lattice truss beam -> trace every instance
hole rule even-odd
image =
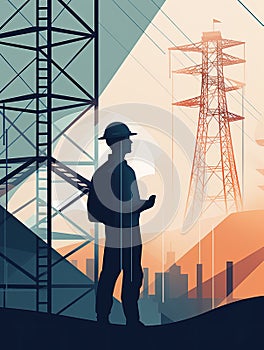
[[[226,53],[222,50],[230,47],[245,44],[238,41],[223,39],[220,32],[208,32],[203,34],[202,42],[194,44],[173,47],[169,49],[170,56],[172,51],[194,52],[198,52],[202,53],[202,64],[181,69],[170,69],[173,74],[182,74],[201,75],[201,95],[181,101],[172,102],[173,106],[199,107],[199,115],[195,150],[192,168],[185,215],[185,219],[191,223],[203,212],[209,209],[213,204],[222,209],[227,213],[234,209],[237,211],[242,209],[242,202],[238,177],[236,168],[233,148],[230,127],[230,122],[242,120],[244,118],[228,111],[226,96],[226,92],[236,90],[243,87],[244,83],[228,78],[224,78],[223,67],[246,62],[245,60]]]
[[[90,182],[63,162],[53,158],[53,149],[57,141],[64,137],[87,158],[84,165],[96,167],[98,159],[98,146],[96,141],[91,154],[80,148],[77,141],[67,136],[67,131],[89,113],[94,122],[94,129],[89,132],[97,134],[98,120],[98,1],[94,0],[88,3],[84,0],[75,2],[60,0],[32,0],[22,1],[11,0],[6,3],[0,17],[0,59],[1,69],[0,106],[2,118],[1,132],[2,150],[0,148],[0,197],[5,198],[7,207],[9,196],[32,174],[36,174],[36,198],[25,199],[25,203],[13,212],[17,214],[35,201],[36,207],[35,223],[30,228],[46,242],[38,247],[37,276],[37,310],[52,312],[52,269],[51,254],[52,240],[60,234],[53,231],[52,223],[55,216],[60,216],[80,233],[68,235],[69,239],[82,239],[86,241],[80,247],[97,240],[98,228],[95,226],[95,237],[92,237],[79,226],[77,222],[67,217],[65,210],[89,192]],[[55,207],[52,201],[52,190],[55,175],[76,189],[76,194]],[[95,285],[98,277],[98,245],[94,244],[95,269],[94,273]],[[65,125],[59,128],[56,123],[69,114],[75,116]],[[74,158],[70,165],[79,166]]]

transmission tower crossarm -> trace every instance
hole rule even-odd
[[[241,116],[231,112],[228,112],[228,121],[230,122],[239,121],[245,119],[245,118]]]
[[[228,82],[232,85],[229,85],[229,86],[225,84],[225,92],[227,92],[237,90],[244,87],[245,85],[245,83],[238,81],[228,78],[226,78],[227,82]]]
[[[202,52],[202,43],[200,42],[196,43],[187,45],[177,46],[169,48],[170,51],[177,51],[192,52]]]
[[[264,175],[264,169],[257,169],[257,170],[260,174]]]
[[[200,96],[198,96],[193,98],[192,98],[176,102],[172,103],[172,105],[177,106],[194,107],[199,107],[201,102],[201,100]]]
[[[247,62],[245,60],[238,57],[233,56],[225,53],[223,53],[223,55],[222,62],[223,66],[227,66],[237,64],[243,63]]]
[[[222,49],[223,49],[239,45],[245,44],[245,42],[232,40],[228,39],[222,39]]]
[[[176,70],[172,70],[172,73],[177,74],[185,74],[198,75],[202,73],[202,65],[197,65],[189,67],[188,67]]]

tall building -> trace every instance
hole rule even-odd
[[[174,251],[171,251],[167,252],[167,254],[166,265],[165,265],[168,269],[171,265],[175,264],[176,258],[176,253]]]
[[[226,296],[230,301],[233,297],[233,262],[231,261],[227,261],[226,264]]]
[[[203,285],[202,287],[203,279],[203,275],[202,277],[203,269],[203,265],[201,264],[197,264],[196,266],[197,268],[196,273],[197,273],[196,277],[197,275],[196,289],[197,287],[196,297],[198,298],[202,298],[203,296]]]
[[[162,272],[155,273],[155,296],[156,300],[160,302],[164,302],[170,299],[174,299],[183,296],[188,297],[188,274],[181,274],[181,268],[175,264],[169,268],[168,272],[160,273]]]
[[[86,274],[90,279],[94,280],[94,259],[89,258],[89,260],[87,257],[86,262]]]
[[[144,279],[143,284],[143,298],[148,298],[149,294],[149,268],[143,268]]]
[[[170,299],[174,299],[179,297],[184,296],[188,297],[188,275],[186,274],[182,274],[181,271],[181,267],[175,264],[170,267],[168,274],[169,278],[169,284],[168,282],[169,288],[169,297]]]
[[[163,272],[156,272],[155,275],[155,300],[160,303],[163,302],[168,299],[168,294],[167,296],[168,291],[168,287],[167,285],[165,289],[165,280],[167,283],[168,279],[168,274],[167,272],[161,273]]]
[[[72,265],[74,265],[77,269],[78,265],[78,261],[76,260],[72,260],[70,261]]]

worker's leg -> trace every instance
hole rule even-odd
[[[138,301],[140,293],[140,288],[142,284],[143,274],[141,264],[142,246],[141,244],[131,248],[123,248],[123,272],[122,299],[123,308],[125,316],[126,316],[127,324],[133,324],[139,322],[139,318]]]
[[[114,248],[105,247],[104,252],[103,265],[98,284],[96,296],[96,306],[97,320],[101,322],[107,322],[112,307],[113,301],[113,294],[115,283],[121,270],[120,263],[120,249]]]

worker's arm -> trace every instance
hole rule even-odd
[[[155,202],[155,196],[152,196],[145,200],[140,199],[140,197],[135,174],[132,168],[128,167],[123,167],[122,178],[120,175],[120,169],[118,166],[112,174],[111,180],[111,184],[107,184],[108,174],[104,172],[98,172],[93,177],[93,190],[96,201],[96,208],[99,212],[104,211],[107,209],[113,212],[122,213],[133,213],[137,212],[139,213],[152,207]],[[92,203],[90,203],[89,209],[91,207]]]
[[[155,195],[150,196],[148,199],[144,200],[140,199],[140,198],[136,177],[134,172],[131,168],[131,176],[132,180],[131,189],[131,199],[126,201],[122,201],[122,211],[123,213],[132,212],[139,212],[139,213],[145,210],[149,209],[154,206],[155,201],[156,197]]]

